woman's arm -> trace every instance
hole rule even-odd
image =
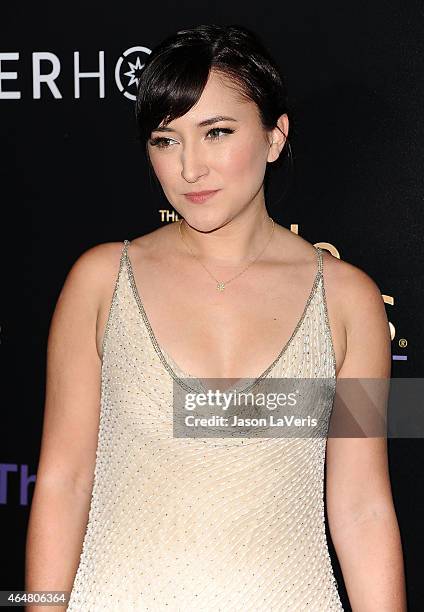
[[[101,363],[96,346],[96,325],[103,288],[116,275],[120,257],[116,255],[117,243],[97,246],[85,252],[74,264],[67,277],[60,295],[51,321],[47,351],[46,395],[41,450],[27,533],[25,587],[27,591],[71,591],[79,559],[87,521],[93,482],[99,421]],[[65,606],[27,606],[26,611],[36,612],[62,610]],[[115,251],[113,275],[111,269],[111,250]],[[112,298],[113,285],[107,290]]]
[[[353,612],[406,612],[406,599],[402,549],[399,529],[392,498],[388,465],[386,436],[374,437],[329,437],[327,445],[327,508],[330,532],[338,557]],[[388,389],[391,370],[391,343],[389,326],[383,300],[379,288],[369,276],[356,267],[350,266],[348,272],[344,274],[343,290],[345,297],[344,316],[347,341],[347,352],[337,379],[381,379],[370,382],[367,391],[371,391],[380,402],[384,395],[380,391],[386,384]],[[360,406],[355,405],[355,400],[361,403],[360,394],[352,391],[351,410],[361,417]],[[350,389],[355,390],[355,382],[341,381],[347,391],[346,396],[350,396]],[[381,411],[381,405],[374,408]]]

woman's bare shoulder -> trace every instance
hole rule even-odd
[[[75,282],[90,288],[103,302],[104,298],[108,299],[111,287],[113,287],[116,280],[124,247],[124,240],[120,241],[110,242],[98,244],[87,249],[80,255],[73,265],[68,275],[70,282]],[[135,257],[140,255],[148,257],[156,252],[161,244],[166,244],[169,228],[163,227],[135,238],[128,238],[129,243],[128,252]]]
[[[339,311],[343,318],[346,328],[348,328],[353,318],[357,316],[358,310],[363,312],[380,311],[380,317],[384,309],[384,304],[381,289],[374,278],[368,273],[360,267],[333,255],[327,250],[323,248],[323,272],[326,291],[333,296],[333,301],[337,303]]]
[[[91,247],[82,252],[73,263],[67,274],[58,298],[55,310],[55,320],[57,320],[62,312],[66,314],[65,319],[70,317],[70,312],[76,312],[82,319],[96,320],[114,286],[119,269],[121,255],[124,246],[123,242],[111,242],[99,244]]]
[[[121,256],[124,246],[124,241],[120,242],[112,242],[102,243],[89,248],[79,255],[69,271],[66,283],[77,283],[86,287],[97,293],[97,289],[101,292],[102,287],[107,286],[111,277],[115,276],[118,270]]]

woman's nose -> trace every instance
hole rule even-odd
[[[201,149],[201,145],[190,144],[186,144],[181,156],[181,163],[182,167],[181,172],[181,176],[188,182],[195,182],[199,177],[208,173],[208,166],[204,154]]]

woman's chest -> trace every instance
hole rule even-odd
[[[317,276],[312,286],[280,287],[270,291],[264,291],[251,285],[244,290],[239,286],[235,292],[229,286],[222,292],[212,293],[203,287],[174,286],[164,295],[144,285],[142,297],[138,291],[138,285],[130,269],[123,269],[120,281],[121,295],[116,299],[130,303],[128,307],[133,309],[136,327],[141,326],[161,349],[168,355],[181,371],[200,378],[216,377],[221,378],[255,378],[267,368],[283,350],[303,334],[306,338],[313,337],[312,350],[324,350],[321,340],[325,331],[334,344],[337,364],[343,361],[343,329],[334,312],[327,322],[321,281],[323,277]],[[97,332],[97,342],[100,347],[108,310],[106,304],[102,309]]]

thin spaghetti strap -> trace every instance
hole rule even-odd
[[[318,273],[321,277],[323,274],[323,258],[322,251],[321,247],[314,247],[317,249],[318,265]]]
[[[321,291],[324,309],[325,323],[325,327],[330,347],[331,357],[333,370],[335,379],[337,376],[337,364],[333,336],[331,328],[330,323],[325,285],[323,270],[323,250],[321,247],[317,247],[319,254],[319,274],[322,280],[321,285]]]
[[[105,327],[102,343],[102,353],[101,358],[102,364],[104,359],[106,347],[106,343],[109,335],[110,322],[117,297],[118,289],[122,271],[124,264],[124,259],[126,262],[127,256],[127,251],[130,240],[124,240],[119,263],[119,269],[115,281],[113,293]]]
[[[128,246],[130,245],[130,241],[126,239],[123,242],[124,246],[123,247],[122,253],[122,257],[126,257],[127,256]]]

